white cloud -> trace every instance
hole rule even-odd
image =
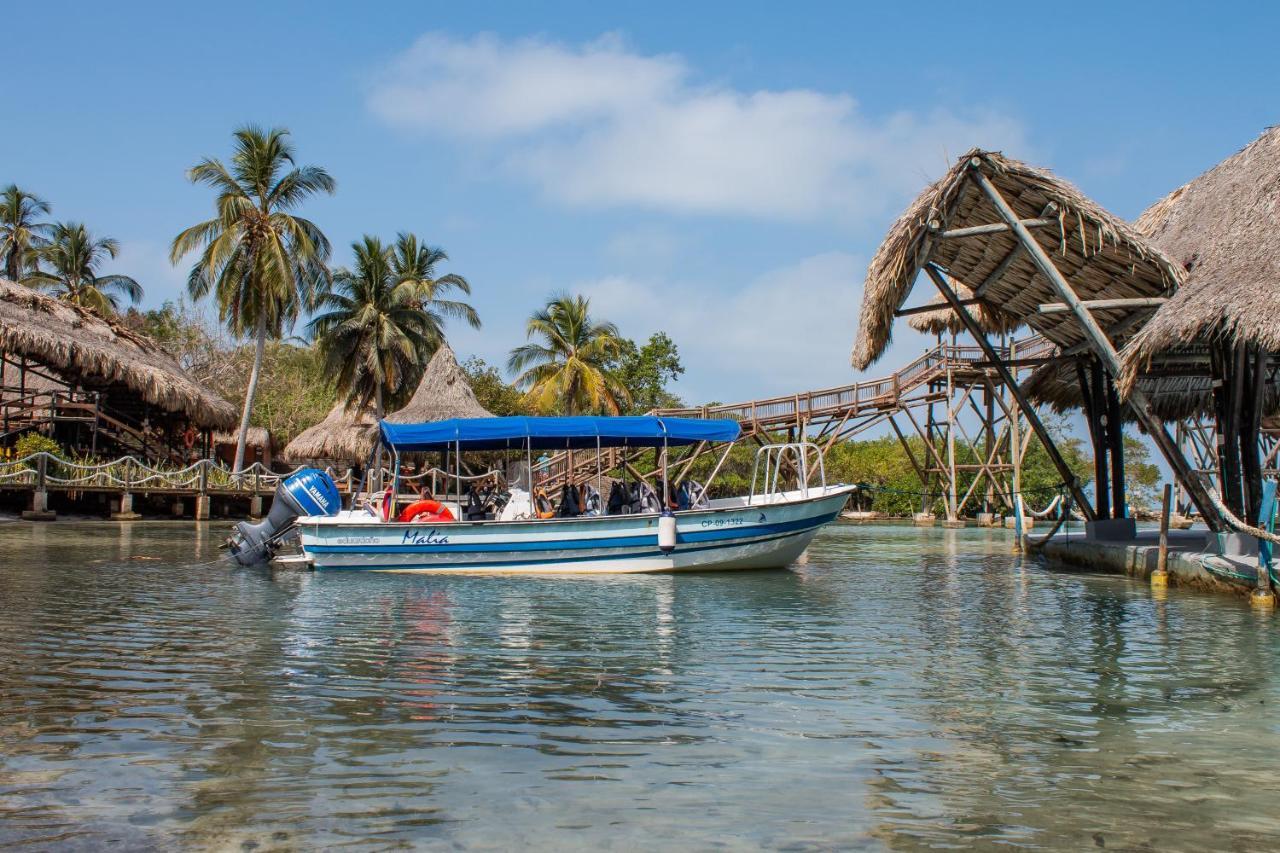
[[[1018,121],[992,112],[962,115],[945,110],[902,112],[882,117],[865,116],[851,96],[800,89],[744,91],[723,85],[699,85],[687,63],[678,56],[637,54],[612,35],[577,47],[536,39],[504,41],[490,35],[461,40],[430,32],[390,63],[369,92],[368,107],[386,123],[414,132],[487,144],[510,173],[533,184],[558,201],[584,205],[634,205],[658,210],[804,220],[829,215],[857,218],[882,211],[948,165],[947,160],[971,146],[1022,149],[1025,135]]]
[[[860,279],[866,262],[850,254],[835,252],[816,255],[765,273],[739,287],[708,286],[676,281],[639,279],[617,276],[581,284],[573,288],[591,297],[593,314],[616,321],[625,335],[641,340],[656,329],[666,331],[676,342],[688,372],[675,390],[690,403],[730,402],[846,384],[856,379],[849,362],[850,330],[855,324],[861,296]]]

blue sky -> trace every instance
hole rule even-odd
[[[141,280],[150,306],[181,295],[184,273],[166,263],[167,245],[176,231],[211,214],[211,192],[188,184],[182,173],[202,155],[227,156],[230,130],[247,121],[290,128],[301,161],[325,165],[338,180],[338,193],[305,209],[331,237],[340,264],[359,235],[412,231],[448,249],[451,269],[470,278],[484,330],[453,329],[455,349],[500,363],[523,336],[523,318],[553,290],[581,291],[632,338],[665,328],[679,344],[689,371],[677,390],[692,402],[741,399],[848,382],[863,272],[884,231],[910,198],[970,144],[994,148],[1054,169],[1125,218],[1247,143],[1276,118],[1275,10],[1171,3],[1020,7],[1016,21],[973,5],[699,3],[384,4],[328,9],[321,4],[229,2],[187,10],[175,4],[17,5],[5,11],[8,81],[0,90],[0,183],[13,181],[51,200],[57,218],[81,220],[124,243],[118,269]],[[901,327],[892,350],[870,373],[877,376],[908,360],[923,342]]]

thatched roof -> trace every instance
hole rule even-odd
[[[1184,356],[1217,339],[1227,338],[1259,345],[1272,352],[1280,352],[1280,235],[1275,228],[1280,219],[1280,128],[1269,128],[1257,140],[1204,174],[1160,200],[1141,215],[1135,226],[1187,272],[1186,283],[1153,317],[1124,349],[1122,386],[1126,389],[1160,357],[1180,351]]]
[[[938,294],[926,304],[940,306],[935,310],[913,315],[907,317],[907,325],[919,332],[937,335],[945,332],[955,334],[965,331],[965,326],[956,313],[946,305],[946,301],[942,294]],[[990,310],[984,305],[966,306],[985,333],[998,334],[1014,331],[1021,323],[1018,319],[1002,312]],[[960,300],[973,299],[973,292],[966,284],[948,276],[948,281]]]
[[[399,423],[416,423],[431,422],[456,418],[474,418],[493,417],[491,413],[481,406],[457,360],[456,356],[447,343],[442,343],[428,364],[422,380],[414,394],[405,407],[387,417],[388,421]]]
[[[493,416],[479,404],[451,348],[445,342],[438,349],[426,367],[423,378],[413,396],[405,407],[385,418],[390,422],[415,423],[438,421],[452,418],[489,417]],[[290,461],[317,460],[348,462],[361,462],[367,458],[377,439],[377,423],[371,412],[347,411],[340,401],[322,422],[303,431],[283,450],[283,456]]]
[[[894,224],[872,261],[865,282],[859,332],[851,358],[856,369],[865,369],[883,353],[890,340],[895,311],[903,305],[924,263],[934,262],[976,291],[1015,249],[1016,237],[1007,230],[978,237],[935,240],[933,225],[946,230],[1001,222],[997,209],[970,177],[970,160],[993,183],[1020,218],[1033,219],[1052,214],[1057,224],[1032,231],[1081,299],[1148,297],[1165,296],[1176,288],[1184,273],[1131,227],[1084,196],[1077,188],[1047,172],[993,152],[975,149],[962,156],[947,174],[924,191]],[[1061,301],[1024,252],[1011,261],[1005,273],[980,293],[981,307],[1025,323],[1065,349],[1081,340],[1080,329],[1072,314],[1039,314],[1039,305]],[[1127,318],[1134,309],[1095,310],[1094,317],[1106,328]]]
[[[322,421],[304,430],[283,449],[282,456],[292,462],[315,461],[354,463],[363,462],[368,456],[377,435],[377,421],[369,410],[347,410],[345,403],[340,400]]]
[[[120,384],[149,404],[165,410],[185,415],[197,427],[213,429],[231,427],[236,421],[236,409],[215,393],[192,380],[154,341],[92,311],[40,293],[27,287],[0,279],[0,349],[12,356],[23,356],[42,365],[71,382],[89,390],[102,390]]]
[[[1165,420],[1174,421],[1212,413],[1211,381],[1204,375],[1185,374],[1141,377],[1138,384],[1157,415]],[[1033,403],[1047,405],[1058,413],[1083,409],[1083,397],[1074,364],[1045,364],[1035,370],[1020,386]],[[1268,392],[1267,410],[1273,410],[1276,404],[1276,387],[1271,385]],[[1124,419],[1131,422],[1136,419],[1125,404]]]
[[[247,447],[270,447],[273,440],[268,430],[264,427],[251,426],[247,433]],[[213,444],[218,445],[235,445],[238,440],[238,430],[220,431],[213,434]]]

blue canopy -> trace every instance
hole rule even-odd
[[[452,419],[415,425],[379,422],[383,444],[404,452],[415,452],[452,449],[456,445],[470,450],[522,449],[529,440],[533,449],[573,449],[601,447],[653,447],[686,445],[701,442],[733,442],[741,435],[737,421],[646,416],[624,417],[581,416],[577,417],[517,417]]]

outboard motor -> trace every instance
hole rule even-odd
[[[229,549],[237,562],[246,567],[267,562],[273,557],[279,544],[278,535],[284,531],[300,516],[333,516],[341,509],[341,499],[335,484],[328,473],[307,467],[282,480],[276,490],[270,511],[265,519],[259,523],[239,522],[235,528],[235,533],[229,541]]]

